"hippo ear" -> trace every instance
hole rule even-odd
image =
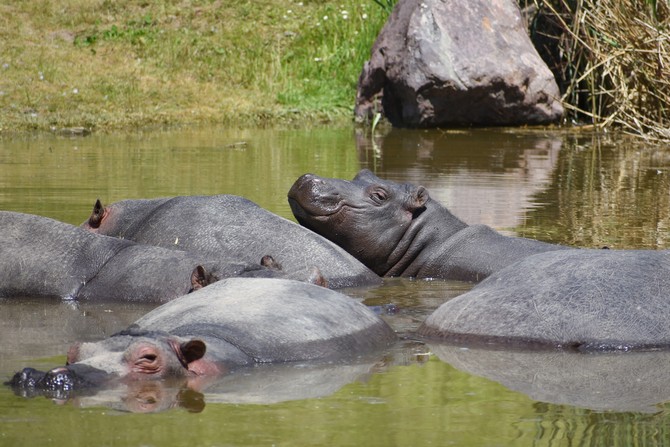
[[[207,276],[205,269],[200,264],[193,269],[191,276],[191,291],[199,290],[207,285],[207,280],[206,276]]]
[[[260,264],[264,267],[272,269],[281,271],[283,269],[282,268],[281,264],[276,261],[271,255],[264,255],[261,260]]]
[[[187,365],[195,361],[201,359],[205,355],[206,351],[206,345],[203,341],[196,339],[179,344],[179,348],[181,357],[182,357]]]
[[[316,265],[315,267],[312,267],[308,280],[309,283],[320,286],[326,288],[328,287],[328,282]]]
[[[363,169],[358,172],[358,174],[353,178],[353,182],[376,183],[380,181],[380,179],[369,170],[367,169]]]
[[[422,186],[418,186],[414,193],[414,197],[417,208],[420,208],[424,206],[429,199],[429,194],[427,190]]]
[[[100,227],[102,221],[104,217],[105,210],[99,198],[97,199],[94,206],[92,213],[88,220],[88,223],[90,227],[95,229]]]
[[[68,348],[67,356],[66,365],[69,365],[77,362],[79,357],[79,352],[81,344],[82,343],[78,342],[72,345],[71,345],[69,349]]]
[[[190,292],[201,289],[202,288],[219,280],[219,278],[212,274],[207,272],[203,266],[199,265],[196,266],[191,275],[191,288]]]

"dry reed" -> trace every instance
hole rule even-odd
[[[670,140],[670,3],[666,0],[534,0],[534,19],[529,26],[537,46],[541,42],[540,52],[553,70],[561,87],[564,104],[568,110],[568,117],[576,122],[587,120],[599,128],[606,129],[614,125],[651,139]]]

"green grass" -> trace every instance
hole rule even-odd
[[[0,0],[0,135],[33,130],[56,130],[81,126],[93,131],[213,123],[244,127],[273,125],[350,124],[358,77],[395,0],[48,0]],[[542,33],[553,33],[561,54],[556,73],[564,90],[563,100],[569,119],[589,121],[600,128],[614,126],[666,141],[670,140],[670,84],[667,80],[670,64],[668,37],[670,5],[666,0],[553,0],[549,2],[522,0],[522,5],[534,4],[553,21],[558,31],[538,30]]]
[[[123,128],[198,123],[227,123],[240,126],[296,123],[351,122],[357,78],[388,13],[373,1],[292,1],[270,0],[232,2],[204,0],[36,0],[18,2],[2,0],[0,10],[0,133],[31,130],[45,130],[79,126],[98,131]]]

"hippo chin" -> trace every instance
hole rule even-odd
[[[499,344],[510,346],[557,348],[584,351],[616,351],[666,349],[670,347],[670,255],[670,251],[636,250],[569,250],[548,252],[531,256],[495,273],[469,291],[443,304],[427,318],[417,332],[424,337],[468,344]]]
[[[319,177],[311,174],[305,174],[296,181],[288,193],[288,201],[298,222],[342,247],[380,276],[428,277],[472,281],[478,281],[524,257],[537,253],[567,248],[562,246],[523,238],[503,236],[483,224],[468,226],[431,198],[425,187],[382,180],[367,170],[361,170],[352,181]]]
[[[254,263],[269,254],[279,263],[286,277],[297,280],[314,282],[313,276],[315,267],[327,282],[328,287],[335,288],[379,284],[380,278],[338,246],[290,221],[267,211],[247,199],[230,195],[186,196],[141,200],[124,200],[105,207],[97,200],[90,218],[81,225],[88,231],[170,249],[180,249],[211,258],[223,258],[231,262]]]
[[[192,382],[221,375],[233,368],[263,363],[276,363],[351,357],[387,347],[397,339],[395,333],[383,320],[363,305],[342,294],[311,284],[291,280],[262,278],[228,278],[163,305],[150,312],[126,329],[100,342],[74,344],[68,352],[67,365],[44,373],[29,368],[17,373],[9,384],[20,391],[64,394],[111,381],[131,382],[137,380],[179,378]]]
[[[282,275],[277,269],[262,267],[260,256],[255,263],[230,262],[219,258],[211,258],[182,251],[138,244],[134,242],[90,233],[78,227],[41,216],[5,211],[0,212],[0,297],[54,297],[77,300],[165,302],[226,277],[237,276],[262,277],[278,277]]]

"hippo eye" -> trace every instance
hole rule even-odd
[[[157,360],[158,356],[156,354],[148,353],[139,357],[135,360],[135,365],[140,366],[147,367],[150,365],[154,364]]]
[[[386,191],[381,189],[376,189],[371,192],[369,197],[375,202],[378,203],[382,203],[387,200],[388,196]]]

